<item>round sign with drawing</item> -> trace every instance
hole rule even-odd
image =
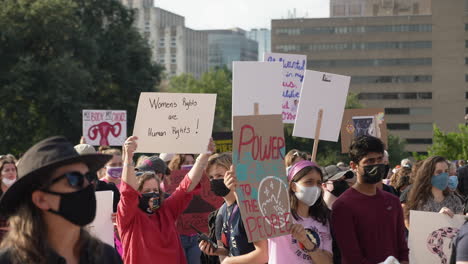
[[[260,182],[258,196],[258,203],[262,214],[265,218],[267,223],[273,227],[278,229],[280,228],[284,228],[287,222],[289,222],[290,213],[290,209],[289,196],[287,186],[281,179],[275,176],[267,176]]]

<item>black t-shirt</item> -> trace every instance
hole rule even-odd
[[[400,197],[400,203],[406,203],[408,198],[409,193],[412,187],[412,185],[409,185],[405,190],[401,192]]]
[[[236,202],[230,206],[222,207],[222,209],[225,208],[222,212],[223,225],[222,226],[221,240],[226,248],[229,249],[229,256],[238,256],[246,254],[252,252],[255,248],[253,244],[248,242],[248,238],[242,221],[240,210]]]
[[[120,193],[118,189],[114,183],[107,183],[103,181],[99,180],[98,179],[96,186],[96,191],[106,191],[110,190],[113,191],[113,212],[117,212],[117,207],[120,200]]]

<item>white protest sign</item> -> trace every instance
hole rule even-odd
[[[83,110],[82,122],[83,132],[83,136],[85,137],[86,143],[95,146],[122,146],[127,136],[127,114],[125,110]]]
[[[274,53],[264,53],[264,58],[262,59],[266,62],[282,62],[282,98],[282,117],[283,123],[294,123],[296,117],[304,75],[307,63],[307,56],[305,55],[292,54]]]
[[[276,63],[243,61],[241,62],[233,62],[233,75],[232,98],[232,116],[245,116],[254,115],[254,104],[258,102],[259,108],[259,113],[262,115],[281,114],[282,112],[281,108],[282,100],[281,92],[282,90],[282,63]]]
[[[89,225],[87,227],[90,233],[101,240],[101,241],[110,245],[114,248],[114,229],[112,221],[113,205],[113,191],[99,191],[94,194],[96,194],[96,216],[93,222]]]
[[[139,138],[138,143],[138,152],[147,153],[205,153],[211,136],[213,125],[216,101],[216,94],[199,94],[177,93],[141,93],[139,100],[133,134]]]
[[[328,73],[306,70],[304,81],[301,93],[301,99],[299,105],[293,132],[293,136],[314,139],[319,110],[323,108],[323,116],[321,124],[320,136],[320,140],[332,141],[336,142],[340,131],[342,119],[350,82],[350,77],[346,76]]]
[[[446,263],[450,260],[451,252],[452,240],[457,234],[459,229],[465,221],[465,215],[456,215],[452,218],[444,214],[431,212],[415,211],[411,210],[410,213],[410,226],[408,244],[410,251],[410,264],[416,264],[439,263]]]

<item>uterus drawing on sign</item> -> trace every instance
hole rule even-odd
[[[107,122],[101,122],[101,123],[91,126],[88,130],[88,137],[92,140],[96,140],[97,137],[100,136],[99,143],[99,145],[104,146],[110,146],[108,138],[110,134],[115,137],[121,136],[120,135],[122,131],[122,128],[120,123],[111,124]]]
[[[427,241],[427,249],[433,254],[437,255],[440,259],[440,264],[447,264],[449,259],[452,243],[453,238],[458,234],[459,229],[451,227],[443,227],[434,231],[428,236]]]
[[[283,228],[289,220],[290,205],[288,192],[286,184],[279,178],[274,176],[267,176],[260,182],[258,194],[258,203],[260,207],[260,211],[265,218],[266,222],[271,225],[275,228]]]

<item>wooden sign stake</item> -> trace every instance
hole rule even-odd
[[[319,109],[318,116],[315,133],[313,148],[312,152],[311,161],[316,162],[316,158],[318,146],[320,134],[321,126],[323,115],[323,109]]]

